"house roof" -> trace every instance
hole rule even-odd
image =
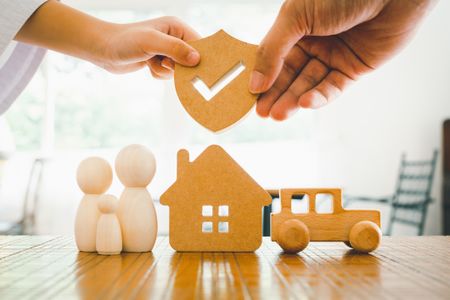
[[[209,200],[226,201],[227,203],[236,202],[238,203],[255,201],[255,205],[261,206],[270,204],[272,199],[270,195],[260,186],[251,177],[228,153],[218,145],[211,145],[204,150],[194,161],[189,162],[188,153],[186,150],[180,150],[178,156],[178,169],[177,180],[164,193],[160,199],[160,203],[166,205],[170,205],[175,202],[179,203],[184,200],[188,202]]]

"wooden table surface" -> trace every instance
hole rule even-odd
[[[260,249],[254,253],[178,253],[171,249],[167,237],[159,237],[153,253],[125,254],[110,257],[78,252],[71,238],[36,236],[0,236],[0,299],[163,299],[251,299],[317,299],[370,299],[374,298],[401,299],[450,299],[450,237],[384,238],[381,247],[371,255],[354,254],[343,243],[311,243],[306,250],[299,255],[283,255],[278,245],[266,238]]]

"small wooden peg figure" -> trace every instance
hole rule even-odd
[[[102,194],[106,192],[112,183],[112,168],[106,160],[98,157],[91,157],[82,161],[79,166],[77,172],[77,181],[80,188],[85,194],[80,203],[77,211],[75,223],[75,238],[78,249],[85,252],[96,252],[96,238],[97,224],[100,214],[98,208],[98,201]]]
[[[155,173],[156,167],[156,162],[154,156],[150,150],[141,145],[130,145],[121,150],[116,158],[115,167],[118,176],[125,188],[120,198],[117,213],[122,230],[123,246],[123,251],[128,252],[146,252],[151,251],[156,240],[157,232],[157,220],[156,213],[152,198],[146,188],[150,183]]]
[[[97,224],[96,247],[97,252],[102,255],[112,255],[119,254],[122,250],[122,240],[121,229],[120,224],[115,212],[117,207],[118,201],[116,197],[111,195],[103,195],[100,199],[98,203],[98,208],[101,214]]]

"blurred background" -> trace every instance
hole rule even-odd
[[[155,154],[158,166],[156,175],[149,187],[157,208],[161,235],[168,232],[168,209],[157,202],[160,194],[176,179],[176,151],[181,148],[190,149],[193,158],[211,143],[221,144],[264,188],[301,187],[342,187],[348,208],[381,208],[383,230],[395,235],[440,234],[444,231],[443,172],[443,121],[450,116],[450,34],[450,1],[440,1],[406,49],[380,69],[364,77],[335,102],[320,110],[302,110],[284,123],[257,117],[254,111],[231,130],[221,134],[213,134],[201,127],[188,116],[177,99],[173,82],[153,80],[147,69],[127,75],[113,75],[91,64],[53,52],[49,52],[35,77],[14,105],[0,119],[0,219],[3,232],[11,232],[11,226],[28,222],[26,232],[34,234],[72,234],[75,213],[82,194],[74,180],[78,163],[87,156],[101,155],[112,163],[120,148],[132,143],[146,144]],[[124,0],[107,1],[67,0],[68,4],[103,19],[116,22],[132,22],[167,15],[179,16],[205,37],[222,28],[239,39],[256,44],[262,39],[274,20],[281,4],[280,0],[217,1],[205,0],[184,1]],[[119,196],[123,188],[116,178],[109,192]],[[415,214],[414,218],[405,220],[395,214],[402,210]],[[402,153],[414,164],[402,163]],[[409,167],[419,169],[410,172]],[[354,196],[366,197],[357,200]]]

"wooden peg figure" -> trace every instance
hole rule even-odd
[[[119,221],[116,215],[116,210],[118,202],[117,197],[110,195],[103,195],[100,199],[98,203],[98,208],[101,214],[97,224],[96,245],[96,249],[99,254],[104,255],[112,255],[119,254],[122,250],[122,240],[121,229]]]
[[[97,224],[100,214],[98,208],[98,200],[109,188],[112,182],[112,168],[106,160],[98,157],[91,157],[82,161],[79,166],[77,172],[77,182],[80,188],[83,192],[85,194],[80,203],[77,211],[75,223],[75,238],[78,249],[85,252],[96,252],[96,240]]]
[[[120,180],[125,188],[120,198],[117,213],[122,231],[123,247],[123,251],[128,252],[147,252],[152,250],[157,237],[157,220],[156,213],[152,198],[146,188],[150,183],[154,176],[156,168],[156,162],[154,156],[150,150],[141,145],[130,145],[121,150],[116,158],[115,165],[116,172]]]

